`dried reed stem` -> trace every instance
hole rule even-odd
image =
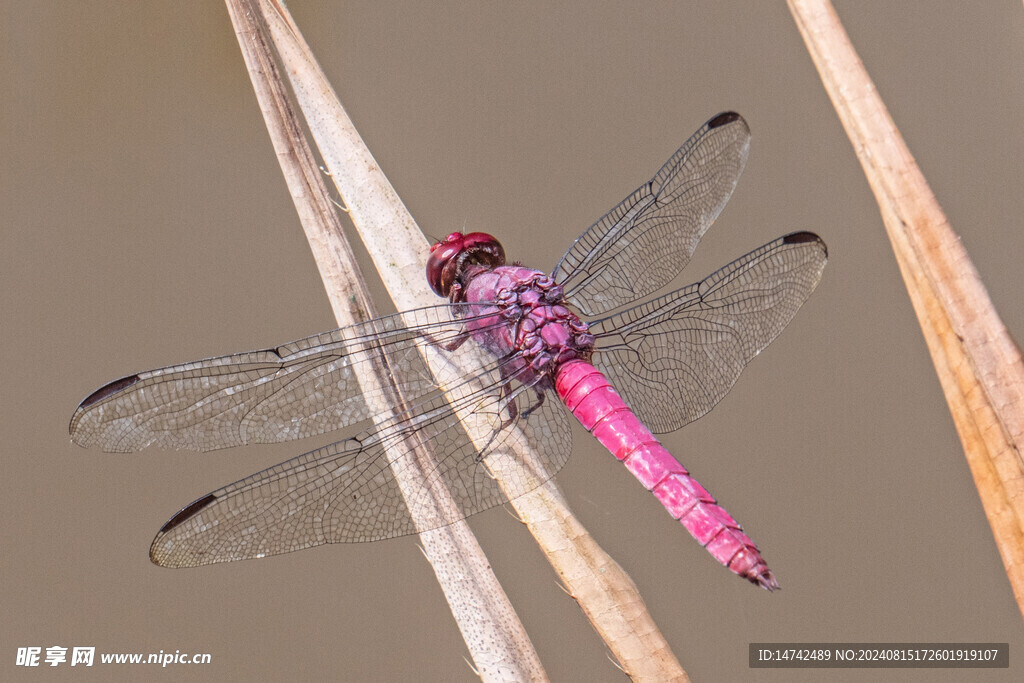
[[[1003,325],[975,269],[899,133],[828,0],[789,0],[790,8],[878,201],[886,228],[927,343],[1018,605],[1024,615],[1024,466],[1020,457],[1024,434],[1024,366],[1018,346]]]
[[[373,306],[330,199],[330,195],[289,100],[265,35],[259,29],[258,18],[267,6],[245,0],[228,0],[227,4],[274,147],[329,296],[338,323],[343,326],[374,316]],[[420,538],[424,553],[435,572],[473,658],[475,669],[483,680],[546,680],[546,674],[526,633],[465,521],[422,532]],[[433,455],[422,446],[411,446],[418,467],[395,468],[394,475],[406,499],[432,500],[435,510],[424,510],[422,504],[409,507],[419,527],[430,527],[428,515],[450,516],[457,507],[442,486],[432,486],[425,475],[433,466]],[[388,388],[387,371],[383,355],[379,367],[356,373],[364,390]],[[392,386],[389,404],[373,407],[376,414],[387,415],[404,401]]]

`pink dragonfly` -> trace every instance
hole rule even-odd
[[[154,564],[179,567],[262,557],[330,543],[378,540],[417,532],[410,510],[420,503],[403,499],[393,471],[411,465],[410,436],[431,446],[438,463],[432,475],[448,487],[463,518],[524,494],[539,484],[535,478],[495,483],[488,465],[512,457],[522,440],[542,459],[541,482],[561,468],[570,452],[570,427],[565,410],[550,398],[550,392],[651,491],[713,557],[739,575],[771,591],[779,586],[757,547],[739,525],[651,434],[671,432],[705,414],[729,391],[744,365],[779,334],[817,285],[828,257],[824,242],[811,232],[794,232],[758,248],[693,285],[613,313],[669,283],[689,261],[698,241],[728,201],[747,158],[750,129],[737,113],[715,115],[648,181],[576,239],[550,275],[505,262],[501,245],[490,235],[453,233],[432,248],[427,272],[431,287],[449,303],[391,315],[269,349],[202,360],[131,375],[105,385],[81,402],[69,426],[75,443],[124,453],[152,445],[205,451],[251,443],[278,442],[312,436],[375,418],[374,426],[354,437],[327,445],[219,489],[185,506],[160,529],[149,551]],[[406,404],[385,419],[371,410],[381,397],[362,393],[353,368],[379,359],[383,353]],[[460,355],[459,372],[427,369],[424,353]],[[491,430],[484,444],[468,435],[481,429]]]

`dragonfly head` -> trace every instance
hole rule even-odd
[[[449,298],[461,291],[462,287],[460,280],[469,266],[477,265],[492,269],[505,264],[505,257],[503,247],[492,235],[480,232],[465,234],[454,232],[441,241],[432,246],[426,269],[428,281],[433,291],[442,297]]]

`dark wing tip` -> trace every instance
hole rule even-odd
[[[815,242],[819,243],[824,251],[827,258],[828,252],[827,246],[821,237],[812,232],[806,231],[799,231],[783,236],[783,244],[793,244]]]
[[[133,375],[118,379],[101,387],[83,399],[74,413],[69,424],[68,430],[74,442],[76,427],[84,412],[94,405],[113,395],[114,395],[135,384],[140,380],[139,375]]]
[[[140,380],[139,375],[133,375],[118,379],[101,387],[85,398],[79,405],[79,409],[85,409],[101,401],[106,398],[123,390],[133,385]]]
[[[218,500],[217,496],[211,493],[194,501],[183,508],[162,526],[151,544],[149,553],[151,562],[159,566],[170,567],[192,566],[188,564],[177,563],[173,558],[167,558],[166,553],[158,550],[163,542],[164,535],[183,523],[190,519],[200,511]]]
[[[720,113],[708,121],[706,125],[710,129],[712,129],[720,127],[738,120],[743,120],[741,115],[735,112],[729,111]]]
[[[183,508],[162,526],[159,533],[163,534],[168,532],[196,514],[197,513],[217,500],[217,497],[212,493],[194,501]]]

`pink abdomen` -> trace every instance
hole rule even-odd
[[[667,509],[713,557],[737,574],[771,591],[778,588],[778,584],[753,541],[743,532],[741,527],[662,445],[631,411],[601,372],[585,361],[573,360],[560,365],[556,379],[556,390],[572,413],[648,490],[652,491]]]

